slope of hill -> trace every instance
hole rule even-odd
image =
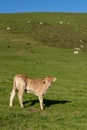
[[[70,48],[79,47],[81,44],[87,45],[87,14],[82,14],[64,13],[25,13],[21,14],[0,14],[0,38],[7,38],[13,41],[23,41],[28,42],[34,44],[34,42],[41,45],[45,45],[57,47],[62,48]],[[82,40],[82,43],[81,42]]]

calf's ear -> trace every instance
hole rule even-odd
[[[57,79],[56,77],[55,77],[53,77],[51,78],[54,83]]]

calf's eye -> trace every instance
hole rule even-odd
[[[44,84],[47,82],[43,81],[43,85]]]

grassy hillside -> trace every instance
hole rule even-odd
[[[45,13],[27,13],[23,14],[0,14],[0,129],[3,130],[46,130],[87,130],[87,49],[87,24],[86,20],[87,18],[87,14],[79,14]],[[10,109],[9,104],[10,93],[12,89],[14,75],[19,74],[17,73],[22,73],[28,75],[33,78],[40,78],[48,76],[53,76],[57,77],[57,81],[51,85],[52,86],[44,98],[44,110],[41,112],[38,99],[35,95],[31,94],[24,94],[23,100],[25,108],[20,108],[17,96],[17,94],[14,100],[14,106]],[[78,55],[73,54],[74,50],[72,49],[75,47],[80,47],[81,43],[84,47],[80,50]],[[58,23],[63,20],[62,24]],[[39,24],[42,22],[44,24]]]
[[[4,14],[0,15],[0,34],[3,36],[0,36],[1,38],[5,36],[2,35],[5,35],[11,40],[25,41],[33,44],[35,40],[35,43],[51,46],[53,46],[63,48],[68,48],[79,47],[81,43],[80,44],[80,40],[84,41],[84,43],[82,43],[87,45],[87,14],[77,14],[51,13],[27,13],[23,14]],[[7,27],[11,28],[9,29],[11,30],[7,30]],[[15,39],[14,36],[14,35],[16,35]],[[59,22],[63,22],[62,24]],[[33,43],[32,41],[33,39]]]

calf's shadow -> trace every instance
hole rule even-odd
[[[65,104],[70,102],[72,101],[64,100],[53,100],[49,99],[45,99],[44,98],[43,103],[45,106],[45,107],[49,107],[56,104]],[[39,103],[39,100],[28,100],[30,101],[25,101],[23,104],[28,106],[32,106],[37,103]],[[30,105],[28,105],[28,104],[29,104]]]

